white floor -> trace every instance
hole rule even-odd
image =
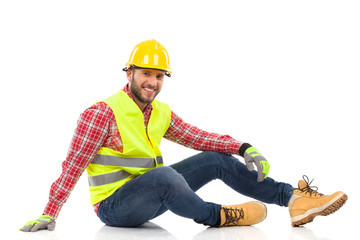
[[[178,240],[182,239],[203,240],[269,240],[273,239],[300,240],[323,240],[354,239],[354,232],[356,228],[353,216],[355,214],[349,209],[354,209],[349,201],[344,207],[337,212],[326,217],[319,217],[315,218],[314,222],[309,224],[304,227],[296,228],[291,227],[287,214],[287,209],[274,206],[268,206],[268,216],[266,220],[258,225],[246,227],[210,228],[194,223],[192,220],[182,218],[170,213],[166,213],[153,221],[136,228],[119,228],[104,226],[96,217],[87,219],[77,219],[72,216],[59,220],[55,231],[41,231],[34,233],[25,233],[21,232],[16,229],[12,229],[10,234],[16,239],[33,240],[68,240],[75,239],[98,240],[112,240],[153,239],[160,240],[165,239]]]
[[[351,233],[347,230],[353,231],[353,229],[340,229],[336,227],[333,228],[329,226],[328,233],[324,228],[318,229],[313,229],[310,227],[292,228],[288,226],[284,227],[264,228],[254,226],[244,227],[212,228],[206,228],[194,227],[189,231],[191,232],[195,229],[200,232],[193,234],[189,234],[188,229],[184,229],[182,226],[178,226],[179,230],[176,234],[172,233],[156,224],[151,222],[149,222],[138,228],[116,228],[105,226],[101,226],[95,233],[90,229],[91,234],[84,232],[89,230],[85,227],[77,230],[67,231],[62,231],[56,230],[52,232],[46,231],[42,231],[34,233],[28,233],[16,232],[14,239],[39,240],[83,239],[106,240],[113,240],[126,239],[130,240],[135,239],[157,239],[155,240],[169,239],[173,240],[178,239],[209,240],[252,240],[281,239],[300,240],[349,239]],[[344,236],[340,232],[345,230]]]

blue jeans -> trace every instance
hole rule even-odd
[[[196,222],[209,226],[214,226],[218,224],[220,217],[220,211],[221,205],[214,203],[206,202],[194,192],[214,179],[219,179],[239,193],[266,203],[271,203],[283,206],[287,206],[293,191],[293,187],[285,183],[277,182],[269,177],[259,184],[257,181],[257,171],[250,172],[243,163],[236,158],[232,156],[215,152],[203,152],[168,167],[159,167],[151,170],[139,176],[125,184],[112,195],[100,204],[98,212],[98,216],[106,225],[115,226],[127,227],[140,225],[160,215],[169,210],[178,215],[192,219]]]

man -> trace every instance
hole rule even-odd
[[[162,87],[165,76],[171,77],[168,52],[162,45],[153,39],[139,43],[133,50],[125,68],[128,84],[120,91],[107,99],[92,106],[81,115],[71,143],[67,158],[63,163],[62,175],[51,186],[49,201],[42,215],[39,219],[28,222],[21,230],[34,232],[40,229],[54,230],[55,220],[83,171],[87,169],[91,202],[99,218],[106,224],[112,226],[138,226],[156,217],[169,210],[181,216],[193,219],[195,222],[217,227],[249,225],[257,224],[265,219],[267,215],[266,206],[261,202],[272,203],[282,206],[288,206],[293,227],[311,222],[317,215],[327,215],[336,211],[346,202],[347,196],[342,192],[337,192],[331,195],[323,195],[313,190],[307,177],[299,181],[298,188],[294,188],[289,184],[276,181],[268,177],[269,163],[256,148],[247,143],[240,142],[227,135],[206,132],[185,122],[170,109],[168,105],[155,100]],[[237,192],[261,201],[229,206],[206,202],[194,192],[214,179],[220,179]],[[159,146],[163,137],[169,140],[203,152],[168,167],[164,166]],[[241,163],[233,154],[244,156],[245,164]],[[258,170],[254,172],[254,164]]]

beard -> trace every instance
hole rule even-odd
[[[144,95],[142,95],[142,88],[148,86],[140,86],[137,82],[134,77],[134,75],[132,75],[132,82],[130,85],[130,90],[132,95],[142,103],[147,104],[153,103],[152,102],[158,94],[159,92],[159,90],[156,90],[154,96],[152,97],[148,97]]]

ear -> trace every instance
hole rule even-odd
[[[129,82],[130,84],[132,79],[132,74],[134,74],[133,70],[129,69],[126,71],[126,76]]]

